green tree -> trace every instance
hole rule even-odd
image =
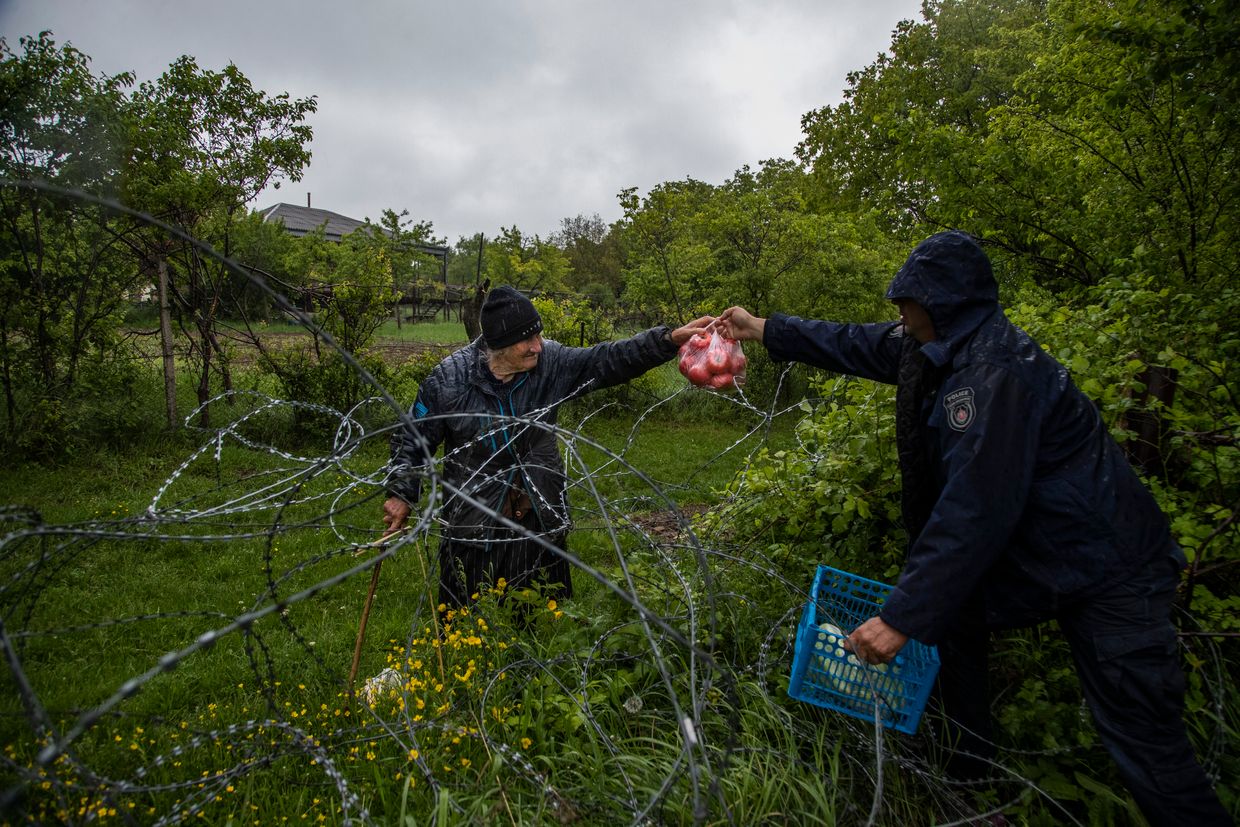
[[[132,234],[132,225],[89,202],[21,186],[17,182],[32,181],[111,198],[124,149],[126,97],[131,75],[95,76],[89,69],[87,57],[70,46],[57,47],[49,32],[20,39],[21,52],[17,54],[0,38],[0,175],[10,185],[0,188],[0,360],[7,442],[22,441],[41,453],[61,451],[77,416],[70,409],[86,403],[91,396],[81,385],[84,368],[97,377],[129,372],[119,345],[119,329],[137,275],[123,241]]]
[[[516,226],[509,228],[502,227],[498,237],[488,242],[484,249],[484,277],[490,279],[492,285],[507,284],[529,293],[547,293],[562,292],[566,290],[569,265],[567,257],[556,245],[537,236],[527,237]]]
[[[715,269],[710,245],[703,240],[699,227],[701,212],[714,190],[709,184],[692,179],[659,184],[642,198],[633,187],[622,191],[619,200],[624,213],[619,225],[625,257],[625,287],[623,298],[650,319],[673,319],[683,324],[707,309],[710,291],[717,284],[712,277]]]
[[[993,114],[994,127],[984,147],[984,172],[992,206],[986,219],[1015,251],[1038,251],[1054,267],[1090,285],[1107,276],[1152,275],[1157,286],[1215,289],[1233,284],[1238,271],[1234,251],[1240,208],[1236,147],[1240,91],[1234,45],[1240,38],[1240,21],[1233,4],[1126,0],[1105,5],[1079,2],[1049,3],[1046,25],[1031,27],[1026,39],[1039,57],[1016,79],[1016,94]]]
[[[1103,4],[1071,0],[942,0],[924,5],[926,22],[902,24],[893,38],[892,53],[851,76],[845,103],[807,114],[799,158],[811,166],[820,197],[842,196],[877,209],[900,230],[959,227],[984,237],[1001,256],[999,264],[1051,285],[1092,285],[1109,276],[1150,274],[1158,284],[1196,288],[1230,283],[1235,274],[1234,240],[1238,206],[1236,166],[1237,87],[1234,50],[1240,27],[1233,4],[1135,0]]]
[[[210,244],[226,256],[232,253],[232,227],[244,214],[246,204],[279,177],[297,181],[311,157],[307,146],[312,134],[304,119],[316,109],[315,98],[293,99],[286,94],[271,96],[255,88],[234,64],[218,72],[200,69],[192,57],[182,56],[157,81],[141,83],[133,98],[132,152],[126,169],[124,194],[128,202]],[[152,232],[140,252],[158,267],[167,265],[171,302],[198,367],[197,397],[202,406],[201,423],[208,426],[212,374],[218,371],[226,388],[232,385],[227,356],[216,333],[228,277],[227,268],[190,247]]]
[[[471,286],[482,281],[481,270],[484,265],[480,260],[479,250],[485,247],[486,242],[482,234],[471,236],[461,236],[451,248],[448,261],[448,283],[455,285],[467,285]]]
[[[439,259],[427,253],[424,248],[430,245],[442,246],[442,242],[433,236],[433,223],[426,221],[415,222],[409,218],[407,209],[398,213],[391,209],[384,209],[377,224],[367,219],[364,231],[383,252],[391,268],[394,292],[397,298],[408,296],[422,301],[428,294],[442,298],[446,286]],[[399,328],[401,324],[399,308],[397,304],[396,321]]]
[[[275,308],[270,293],[255,284],[254,277],[262,278],[273,290],[287,294],[292,283],[292,276],[287,265],[295,239],[279,224],[264,221],[260,213],[252,212],[235,220],[228,231],[232,258],[245,268],[243,273],[231,272],[225,274],[226,282],[225,305],[230,313],[238,314],[247,333],[256,334],[255,324],[269,321]]]
[[[849,74],[843,103],[809,112],[802,120],[804,137],[797,150],[798,159],[811,168],[816,185],[815,198],[836,204],[840,198],[862,212],[875,208],[892,229],[911,238],[928,226],[975,226],[943,211],[943,201],[962,198],[978,184],[977,153],[990,123],[988,113],[1011,98],[1016,77],[1033,59],[1022,33],[1044,19],[1045,0],[933,0],[923,4],[924,22],[902,21],[894,32],[889,54],[882,54],[871,65]],[[811,198],[811,208],[821,206]]]
[[[882,298],[882,288],[892,271],[891,265],[897,254],[873,222],[851,212],[809,212],[804,194],[806,178],[799,166],[784,160],[764,161],[756,173],[746,166],[716,190],[703,206],[700,233],[712,249],[715,268],[708,305],[718,309],[738,302],[762,316],[774,311],[853,320],[869,320],[891,315]]]
[[[569,268],[568,283],[576,292],[590,296],[597,303],[612,304],[623,290],[622,262],[617,236],[596,212],[590,218],[580,214],[574,217],[562,219],[560,228],[551,241],[563,250],[568,260]]]
[[[326,406],[338,412],[348,412],[369,395],[370,389],[344,353],[379,379],[385,374],[382,362],[371,350],[375,332],[388,316],[399,294],[394,285],[390,238],[373,225],[351,232],[338,242],[328,241],[321,228],[293,241],[286,266],[300,292],[312,302],[316,321],[340,349],[325,349],[317,335],[310,346],[276,350],[262,348],[262,367],[280,381],[286,397],[300,402]],[[338,419],[324,419],[299,409],[295,426],[301,434],[320,425],[329,428],[339,425]]]

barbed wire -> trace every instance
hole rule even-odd
[[[403,472],[423,475],[423,496],[405,531],[388,538],[379,523],[379,505],[394,469],[386,448],[393,432],[413,426],[408,412],[347,353],[340,354],[376,394],[348,411],[246,391],[217,396],[245,409],[209,432],[134,513],[114,519],[55,525],[27,506],[0,505],[0,638],[12,690],[3,717],[6,747],[0,758],[0,814],[6,820],[174,824],[193,819],[265,823],[294,818],[346,824],[395,823],[412,795],[433,805],[415,819],[436,824],[480,819],[478,800],[494,820],[513,819],[514,799],[542,801],[534,816],[556,823],[748,823],[744,775],[750,761],[819,780],[821,817],[801,803],[803,823],[900,823],[902,797],[936,808],[917,817],[946,825],[973,823],[1039,796],[1067,823],[1075,818],[1033,781],[992,760],[988,797],[941,775],[933,732],[897,737],[881,725],[879,686],[870,723],[791,702],[785,693],[797,622],[809,586],[759,545],[700,535],[693,517],[674,497],[716,462],[748,467],[791,408],[759,408],[740,391],[730,394],[677,389],[636,412],[619,448],[611,449],[588,434],[614,405],[583,411],[572,428],[549,424],[543,416],[577,392],[524,416],[491,417],[491,429],[541,431],[555,437],[567,472],[574,517],[586,551],[562,549],[444,479],[442,456]],[[461,610],[439,607],[432,593],[448,519],[444,505],[456,499],[568,562],[588,586],[563,603],[495,588]],[[744,432],[680,479],[653,479],[630,457],[651,418],[689,393],[710,393]],[[196,568],[225,555],[232,584],[202,591],[207,605],[161,608],[145,565],[167,557]],[[370,637],[360,686],[350,686],[344,664],[357,622],[358,587],[390,561],[399,579],[377,593],[388,636]],[[292,450],[273,441],[271,423],[296,412],[312,413],[336,423],[319,450]],[[232,267],[209,247],[166,224],[105,199],[28,184],[29,189],[78,199],[139,218]],[[110,567],[124,588],[95,583]],[[328,348],[331,338],[289,307]],[[611,770],[581,778],[582,762]],[[133,666],[119,680],[114,661]]]

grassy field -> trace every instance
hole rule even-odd
[[[1006,728],[1032,731],[1047,753],[1020,753],[986,791],[943,783],[932,737],[879,738],[871,724],[788,699],[786,690],[798,613],[816,558],[773,554],[758,541],[734,548],[726,523],[698,536],[692,517],[719,504],[726,485],[755,452],[792,445],[796,413],[774,419],[703,391],[691,391],[668,364],[633,383],[628,395],[599,394],[566,406],[561,419],[575,524],[568,547],[588,569],[575,572],[575,598],[558,602],[535,594],[483,594],[468,613],[435,609],[437,526],[433,520],[399,546],[376,548],[388,440],[381,429],[343,441],[295,442],[287,438],[288,413],[264,410],[235,433],[188,432],[52,465],[0,467],[0,633],[10,660],[0,690],[0,823],[423,824],[964,824],[995,806],[1027,815],[1029,824],[1061,824],[1065,814],[1120,823],[1134,812],[1127,798],[1107,792],[1114,773],[1084,726],[1049,735],[1045,719],[1012,719],[1058,703],[1067,720],[1079,720],[1079,701],[1041,698],[1037,676],[1012,676],[1031,698],[1003,698]],[[367,699],[348,696],[354,648],[371,584],[375,584],[355,684],[359,689],[393,669],[396,678]],[[460,343],[451,330],[433,324],[404,327],[409,335]],[[257,396],[220,411],[216,426],[264,404]],[[1025,662],[1054,663],[1061,684],[1066,665],[1035,650]],[[1007,648],[1050,646],[1034,635]],[[1063,775],[1055,761],[1065,753],[1074,775]]]
[[[377,343],[392,342],[419,342],[437,344],[465,344],[468,340],[463,323],[456,319],[413,322],[404,322],[398,326],[395,318],[389,318],[381,324],[375,333]],[[259,333],[267,332],[281,334],[306,332],[302,325],[290,320],[274,320],[260,326]]]
[[[405,322],[398,328],[394,319],[384,322],[375,335],[382,341],[423,342],[437,344],[465,344],[468,340],[464,326],[459,320],[410,323]]]
[[[550,766],[567,802],[644,799],[682,772],[676,769],[681,740],[666,727],[667,703],[693,705],[696,689],[675,676],[698,674],[682,647],[634,628],[631,611],[600,585],[578,575],[579,597],[562,605],[535,603],[513,615],[517,602],[484,602],[475,617],[441,617],[431,610],[427,583],[435,577],[433,542],[413,542],[382,564],[359,670],[359,682],[395,664],[410,674],[404,699],[423,712],[398,706],[374,712],[350,702],[344,687],[376,552],[357,549],[378,535],[381,489],[371,482],[386,460],[386,439],[371,439],[324,467],[313,448],[284,454],[228,441],[197,456],[179,440],[61,467],[11,467],[0,470],[0,501],[12,507],[2,559],[5,615],[20,669],[6,674],[0,718],[7,748],[1,787],[24,791],[5,816],[39,823],[130,817],[140,822],[202,818],[211,823],[342,822],[362,808],[385,821],[442,810],[447,823],[489,823],[501,801],[515,823],[559,822],[564,812],[543,787]],[[670,504],[704,508],[768,432],[746,436],[756,422],[589,416],[570,444],[579,524],[569,547],[605,576],[661,583],[667,576],[650,552],[651,538],[677,524]],[[599,785],[614,760],[624,760],[626,792]],[[24,706],[15,680],[19,673],[39,707]],[[51,743],[65,745],[57,758],[40,764],[39,751]],[[691,786],[676,793],[677,807],[695,807]],[[645,713],[623,713],[636,697],[647,704]],[[634,656],[657,639],[657,657]],[[776,423],[774,439],[788,438],[787,423]],[[579,691],[570,689],[575,675],[589,676]],[[129,781],[99,787],[98,776]]]

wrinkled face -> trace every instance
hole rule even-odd
[[[896,299],[892,302],[898,306],[901,321],[907,333],[922,344],[932,341],[936,338],[935,329],[927,311],[918,303],[910,299]]]
[[[537,366],[539,357],[543,347],[543,338],[540,332],[509,346],[490,352],[490,362],[493,372],[497,374],[511,374],[530,370]]]

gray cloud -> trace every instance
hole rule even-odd
[[[377,218],[382,208],[405,209],[449,239],[515,225],[528,234],[549,235],[565,216],[599,213],[608,221],[620,216],[615,194],[629,186],[644,192],[660,182],[690,177],[718,184],[743,165],[793,154],[804,112],[840,101],[847,72],[861,68],[887,47],[898,20],[919,17],[920,0],[723,2],[712,0],[602,2],[598,0],[455,0],[387,0],[347,5],[286,0],[192,4],[163,0],[0,0],[0,31],[14,49],[19,36],[47,29],[92,57],[94,71],[111,74],[132,69],[140,79],[154,79],[179,55],[192,54],[205,69],[235,63],[259,89],[318,98],[311,163],[302,181],[262,193],[255,207],[282,200],[302,204],[310,191],[314,205],[355,216]]]

